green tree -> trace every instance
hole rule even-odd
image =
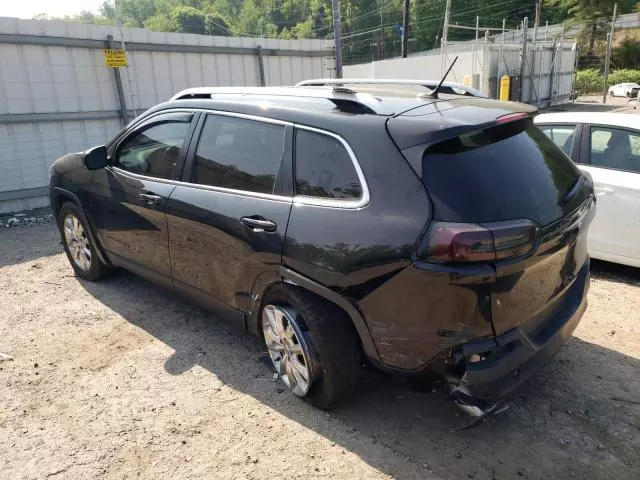
[[[202,11],[191,6],[181,5],[176,7],[172,10],[170,18],[172,31],[187,33],[201,34],[205,34],[206,16]]]
[[[635,0],[619,0],[615,2],[611,0],[548,0],[547,4],[552,7],[560,8],[566,11],[569,18],[569,23],[583,25],[578,36],[578,41],[588,56],[594,56],[596,41],[605,39],[612,17],[615,3],[618,3],[618,14],[622,14],[632,12],[636,4]]]

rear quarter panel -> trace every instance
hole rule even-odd
[[[426,190],[408,163],[393,143],[382,125],[367,125],[365,120],[343,136],[355,152],[367,182],[371,197],[368,205],[358,209],[342,209],[298,204],[294,201],[284,244],[283,263],[287,267],[343,296],[360,311],[367,324],[382,363],[389,367],[407,370],[419,369],[443,348],[437,334],[439,328],[451,329],[451,323],[464,322],[467,317],[478,318],[477,293],[466,285],[445,287],[450,278],[433,278],[430,272],[414,269],[412,256],[431,219],[431,206]],[[489,324],[484,321],[483,333],[491,334]]]

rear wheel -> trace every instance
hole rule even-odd
[[[97,254],[96,247],[91,240],[84,217],[80,209],[74,203],[68,202],[63,204],[59,212],[58,219],[58,224],[61,235],[63,246],[71,265],[78,276],[86,280],[96,280],[104,276],[108,271],[108,267],[101,263]]]
[[[352,396],[357,389],[360,367],[360,355],[357,336],[350,320],[343,311],[331,304],[301,289],[287,286],[278,286],[271,290],[265,299],[261,320],[263,337],[274,367],[281,380],[294,395],[305,399],[321,409],[328,409]]]

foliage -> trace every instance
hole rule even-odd
[[[614,8],[614,3],[618,4],[617,15],[632,12],[636,6],[636,0],[618,0],[615,2],[611,0],[546,0],[546,4],[552,7],[563,9],[567,12],[568,18],[570,24],[581,24],[582,26],[578,36],[578,41],[582,51],[589,55],[593,55],[597,40],[606,40],[606,35],[609,30]]]
[[[576,71],[576,80],[575,89],[582,94],[595,93],[602,92],[603,84],[603,79],[602,74],[599,69],[585,69]]]
[[[616,68],[640,68],[640,40],[629,38],[624,38],[617,47],[614,48],[612,52],[612,58],[611,63]]]
[[[331,0],[117,0],[117,13],[112,0],[105,0],[98,15],[86,12],[63,20],[87,23],[116,23],[116,16],[126,26],[147,28],[158,31],[170,31],[217,35],[250,35],[283,38],[332,38],[332,13]],[[353,63],[400,55],[403,0],[342,0],[343,52],[345,63]],[[581,34],[581,52],[594,55],[600,41],[606,34],[606,24],[612,14],[613,0],[544,0],[541,23],[580,22],[586,25]],[[524,17],[529,17],[531,26],[535,15],[534,2],[518,0],[452,0],[451,24],[473,26],[480,15],[481,36],[485,36],[482,28],[501,28],[505,19],[507,29],[513,29],[520,25]],[[441,41],[445,0],[411,0],[409,43],[410,51],[421,51],[438,47]],[[453,28],[449,30],[448,41],[474,39],[475,31]],[[632,11],[636,5],[635,0],[617,0],[620,14]]]
[[[576,78],[576,89],[580,94],[597,93],[602,93],[603,87],[603,73],[598,69],[586,69],[577,71]],[[608,86],[615,85],[621,83],[640,83],[640,69],[618,69],[609,73],[608,82]]]

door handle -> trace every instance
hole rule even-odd
[[[140,193],[138,196],[141,200],[145,201],[148,205],[155,204],[160,204],[162,200],[162,197],[158,195],[151,193]]]
[[[264,218],[260,216],[249,216],[240,218],[240,222],[255,232],[275,232],[277,229],[277,224],[270,220]]]

